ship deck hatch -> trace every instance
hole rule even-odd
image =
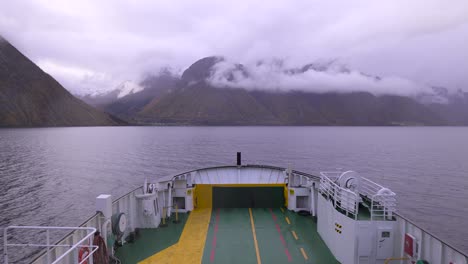
[[[194,199],[194,207],[197,208],[277,208],[285,206],[285,202],[287,199],[286,184],[198,184],[195,186]]]
[[[284,205],[285,200],[284,197],[284,187],[269,187],[263,186],[261,187],[213,187],[212,199],[213,203],[213,208],[278,208]]]

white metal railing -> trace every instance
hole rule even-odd
[[[314,178],[312,176],[300,174],[296,172],[290,171],[291,172],[286,175],[289,176],[285,178],[285,183],[288,183],[288,186],[293,187],[303,187],[312,186],[313,182],[317,182],[319,179],[318,177]]]
[[[341,171],[326,171],[324,172],[320,172],[320,175],[321,177],[324,176],[330,179],[335,182],[343,172]]]
[[[357,176],[356,180],[358,183],[355,189],[352,190],[339,186],[338,182],[343,172],[339,171],[330,171],[328,172],[321,172],[320,184],[319,191],[329,199],[333,200],[334,206],[339,209],[344,213],[349,214],[356,219],[359,211],[359,203],[368,208],[370,215],[370,220],[394,220],[393,215],[396,209],[396,194],[389,189],[382,186],[366,178]]]
[[[124,238],[137,224],[137,218],[133,211],[136,206],[136,200],[133,196],[137,193],[142,193],[142,185],[133,190],[121,196],[112,202],[112,214],[123,212],[128,216],[127,223],[127,229],[125,232]],[[102,222],[102,214],[98,213],[93,216],[83,223],[80,227],[85,229],[88,228],[96,228],[100,230],[104,238],[107,238],[107,231]],[[82,236],[77,236],[76,232],[71,232],[64,236],[57,244],[63,245],[72,243],[75,241],[79,240]],[[47,250],[43,250],[32,262],[32,263],[36,264],[51,263],[47,261]],[[62,246],[57,246],[50,250],[50,255],[54,255],[63,254]],[[76,263],[72,261],[74,261],[77,257],[70,256],[65,263]]]
[[[359,204],[359,195],[348,189],[343,188],[338,185],[331,179],[327,175],[327,173],[321,173],[319,192],[332,201],[335,208],[340,210],[347,215],[355,219],[357,219]]]
[[[368,204],[371,216],[371,220],[393,220],[393,214],[396,209],[396,194],[390,190],[366,178],[361,178],[360,194],[367,199],[370,204]]]
[[[99,246],[93,245],[93,236],[97,230],[92,227],[56,227],[34,226],[9,226],[4,229],[4,263],[8,264],[8,247],[35,247],[46,248],[47,263],[56,264],[63,260],[72,253],[73,255],[74,263],[80,264],[85,263],[93,264],[93,258],[92,256],[97,250]],[[15,243],[8,243],[8,231],[13,229],[45,230],[46,236],[46,244],[28,243],[19,244]],[[50,230],[68,230],[86,232],[82,239],[75,243],[71,244],[51,244],[50,237]],[[51,250],[57,247],[68,247],[69,249],[59,256],[52,260]],[[82,248],[89,248],[89,253],[80,260],[78,258],[78,250]],[[87,240],[89,244],[83,245]]]
[[[395,243],[396,247],[393,252],[398,252],[402,255],[404,255],[404,238],[407,233],[415,235],[415,236],[418,241],[420,248],[425,249],[420,251],[421,253],[420,259],[424,259],[430,263],[453,263],[468,264],[468,253],[456,248],[455,246],[451,245],[434,234],[426,230],[411,220],[395,212],[395,215],[399,232],[396,233],[395,239],[401,243]]]

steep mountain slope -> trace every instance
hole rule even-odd
[[[183,73],[180,80],[171,91],[163,96],[154,99],[139,112],[138,117],[140,121],[146,122],[209,125],[220,125],[267,124],[279,124],[276,119],[245,90],[241,89],[218,89],[208,84],[207,79],[212,73],[215,64],[224,60],[222,57],[207,57],[196,62]]]
[[[113,90],[107,92],[95,94],[88,94],[83,96],[79,95],[77,96],[82,100],[88,104],[97,108],[101,108],[118,100],[126,96],[141,92],[145,88],[131,81],[127,80],[120,84]]]
[[[368,92],[334,93],[318,93],[295,91],[284,92],[260,90],[247,90],[239,88],[221,88],[213,87],[208,80],[213,72],[216,64],[224,59],[220,57],[210,57],[199,60],[186,70],[176,88],[169,93],[154,100],[143,108],[137,115],[137,120],[146,123],[203,124],[214,125],[447,125],[448,121],[442,117],[436,110],[421,103],[409,97],[390,95],[376,96]],[[291,74],[312,69],[319,71],[324,71],[323,67],[310,64],[299,70],[291,70]],[[241,65],[236,65],[232,71],[241,70],[243,75],[249,75]],[[347,72],[344,68],[339,71]],[[231,74],[227,71],[228,79]],[[379,77],[368,76],[375,79]]]
[[[138,112],[142,111],[145,106],[153,104],[161,97],[175,88],[179,79],[167,71],[164,71],[155,76],[149,76],[143,80],[140,84],[144,89],[135,93],[129,94],[101,107],[107,112],[119,116],[126,119],[132,119]]]
[[[50,76],[44,72],[8,42],[0,37],[0,126],[90,126],[113,125],[120,124],[121,121],[91,107],[73,96],[67,91],[55,80]]]
[[[457,93],[450,95],[446,97],[447,103],[436,103],[432,102],[427,105],[431,110],[439,114],[443,119],[447,121],[448,125],[468,125],[468,92],[458,91]]]
[[[242,89],[220,89],[211,87],[203,83],[198,83],[186,88],[180,88],[151,103],[140,112],[139,116],[143,121],[153,123],[170,123],[187,124],[210,125],[233,125],[256,124],[280,124],[274,117],[265,107],[258,103],[254,97],[247,91]]]
[[[192,85],[199,82],[204,81],[212,75],[213,71],[213,67],[218,63],[224,60],[224,58],[219,56],[213,56],[209,57],[206,57],[199,60],[194,63],[187,69],[183,73],[181,77],[182,85]]]
[[[90,105],[98,109],[102,109],[105,106],[109,104],[118,100],[118,96],[120,92],[119,90],[113,90],[102,94],[98,94],[94,95],[90,94],[83,95],[75,94],[75,96],[89,105]]]

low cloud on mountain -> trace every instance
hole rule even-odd
[[[407,79],[396,77],[377,77],[368,75],[354,70],[350,70],[344,66],[334,62],[326,63],[309,64],[307,68],[301,67],[286,67],[283,60],[274,60],[267,62],[257,63],[241,66],[226,60],[217,63],[213,68],[213,72],[208,82],[217,87],[234,87],[252,90],[287,91],[295,90],[319,93],[331,92],[346,93],[358,91],[363,92],[369,92],[376,95],[390,94],[394,95],[413,96],[425,92],[432,93],[431,87]]]

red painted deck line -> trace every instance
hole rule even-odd
[[[210,255],[210,262],[213,262],[215,257],[216,244],[217,240],[218,225],[219,221],[219,213],[220,209],[219,208],[216,210],[215,221],[214,232],[212,242],[212,247]]]
[[[275,214],[274,213],[270,207],[269,209],[270,211],[275,224],[275,227],[277,231],[280,236],[280,240],[283,246],[284,246],[285,254],[287,255],[288,261],[289,262],[293,261],[290,253],[287,247],[286,241],[285,240],[281,232],[281,230],[279,225],[277,222],[277,218]]]

